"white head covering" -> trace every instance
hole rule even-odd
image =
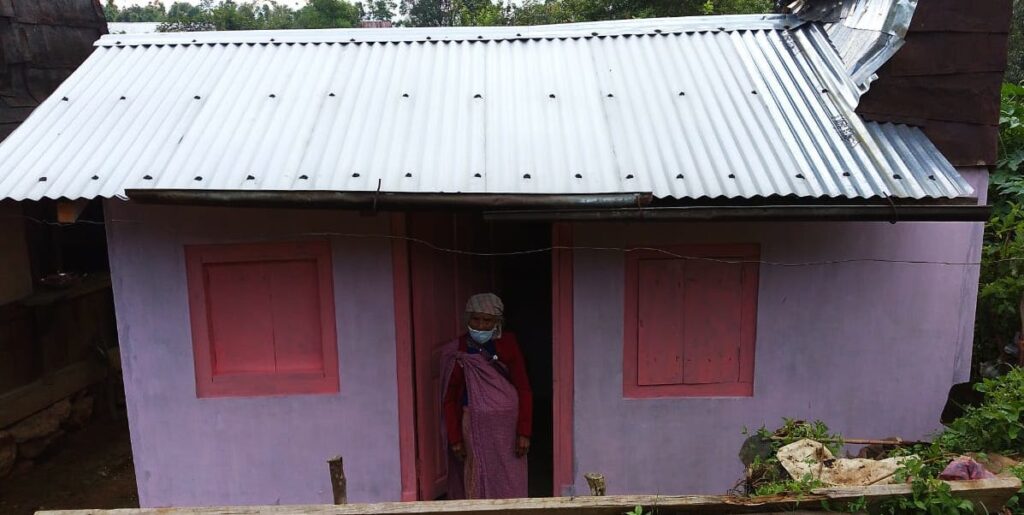
[[[496,295],[492,293],[475,294],[467,301],[466,310],[467,313],[482,313],[502,317],[504,309],[502,300]]]
[[[499,319],[495,327],[494,338],[496,339],[501,338],[502,332],[504,306],[502,300],[496,295],[492,293],[475,294],[467,301],[466,310],[467,320],[470,313],[480,313],[492,315],[498,317]]]

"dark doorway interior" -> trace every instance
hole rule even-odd
[[[526,362],[534,397],[533,434],[529,459],[529,497],[549,497],[553,495],[553,444],[552,395],[552,323],[551,256],[549,252],[537,252],[497,257],[492,262],[496,292],[504,301],[506,308],[506,327],[517,335]],[[550,224],[496,224],[491,229],[493,252],[510,252],[551,247]]]

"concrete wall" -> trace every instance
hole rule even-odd
[[[388,234],[388,217],[365,217],[343,212],[139,206],[116,200],[105,203],[109,248],[135,466],[141,506],[331,503],[332,495],[326,459],[339,454],[344,456],[350,502],[396,500],[400,498],[395,345],[390,241],[384,239],[331,236],[332,250],[340,373],[340,394],[273,397],[196,398],[183,246],[189,244],[291,240],[307,237],[302,233]]]
[[[0,202],[0,242],[4,242],[0,247],[0,305],[22,298],[32,292],[32,283],[31,270],[24,223],[20,204],[9,202]]]
[[[933,264],[858,263],[789,267],[761,264],[753,398],[624,399],[622,393],[624,258],[621,252],[576,250],[574,256],[575,476],[577,493],[588,491],[581,474],[592,470],[606,475],[609,493],[723,493],[742,477],[742,466],[737,457],[745,428],[778,427],[782,417],[824,420],[835,430],[852,437],[922,437],[939,427],[939,417],[950,385],[968,379],[979,267]],[[576,246],[620,247],[625,245],[706,242],[759,242],[764,262],[795,263],[857,258],[962,262],[979,260],[983,225],[976,223],[765,223],[755,224],[576,224],[573,229]],[[963,172],[984,192],[985,172]]]

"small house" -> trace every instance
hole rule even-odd
[[[443,498],[447,463],[439,416],[439,346],[463,332],[463,305],[471,293],[492,290],[505,298],[509,326],[518,332],[536,396],[531,495],[585,494],[584,472],[604,473],[610,493],[722,493],[739,479],[741,431],[789,417],[826,419],[836,430],[865,437],[920,437],[937,428],[948,388],[969,376],[987,176],[992,155],[1010,2],[968,8],[955,1],[891,1],[805,2],[788,14],[633,20],[542,26],[133,34],[103,36],[89,58],[0,147],[0,197],[20,201],[102,199],[135,466],[142,506],[331,503],[327,458],[342,455],[352,502]],[[968,40],[988,41],[992,56],[949,51]]]

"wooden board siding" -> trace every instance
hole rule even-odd
[[[99,0],[72,0],[50,1],[28,0],[0,0],[0,141],[5,138],[51,93],[92,53],[92,43],[108,31]]]
[[[908,123],[921,126],[942,152],[957,166],[978,166],[993,165],[996,159],[1000,87],[1006,64],[1012,5],[1012,0],[992,0],[984,2],[964,2],[960,0],[930,0],[920,2],[904,46],[879,72],[879,78],[862,100],[857,112],[872,120]]]

